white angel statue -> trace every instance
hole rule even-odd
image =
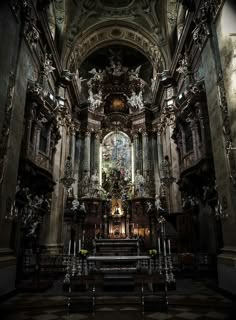
[[[79,72],[77,68],[75,75],[75,79],[78,86],[78,90],[80,94],[82,87],[82,82],[87,80],[88,79],[83,79],[83,77],[80,77],[79,74]]]
[[[97,94],[93,94],[92,89],[89,89],[89,95],[88,100],[90,103],[91,108],[94,110],[100,107],[100,106],[102,102],[102,91],[100,90]]]
[[[141,89],[137,96],[134,90],[132,92],[131,98],[127,97],[128,101],[131,106],[132,107],[140,110],[144,108],[144,106],[142,93]]]
[[[92,79],[95,80],[97,80],[101,82],[103,79],[104,73],[100,68],[98,72],[96,69],[97,68],[94,68],[89,71],[88,72],[93,75]]]
[[[129,73],[129,80],[131,81],[140,79],[139,78],[139,73],[142,65],[139,66],[135,69],[131,69],[131,71]]]

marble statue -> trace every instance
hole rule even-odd
[[[86,79],[82,79],[84,78],[79,76],[79,72],[77,68],[75,75],[75,78],[78,88],[79,93],[81,93],[82,87],[82,82],[88,80]]]
[[[79,208],[79,212],[84,213],[86,213],[86,210],[84,202],[82,202]]]
[[[87,172],[85,172],[82,179],[81,188],[81,192],[83,196],[89,196],[89,190],[90,180],[89,176]]]
[[[164,211],[164,208],[161,207],[161,200],[159,195],[156,195],[155,198],[155,207],[157,211]]]
[[[142,94],[142,90],[141,89],[137,96],[137,94],[136,94],[134,90],[132,92],[131,98],[127,97],[128,101],[131,106],[132,107],[140,110],[144,108],[143,98]]]
[[[73,202],[72,200],[72,211],[77,211],[79,207],[79,203],[80,204],[77,198],[74,198]]]
[[[145,180],[143,176],[141,175],[140,170],[137,170],[136,175],[134,181],[135,190],[135,194],[140,197],[144,196],[144,192]]]
[[[28,233],[27,232],[27,237],[36,237],[36,231],[38,226],[40,222],[39,221],[35,221],[30,227],[30,229]]]
[[[153,205],[149,200],[147,203],[148,209],[147,207],[147,212],[148,214],[151,210],[152,212],[153,206]]]
[[[99,177],[97,171],[96,169],[90,179],[90,190],[91,196],[95,197],[98,196],[99,188],[100,190],[99,181]]]
[[[92,109],[94,110],[100,107],[102,103],[102,92],[100,89],[99,92],[97,94],[93,94],[91,87],[88,91],[89,93],[89,95],[88,100]]]
[[[103,80],[104,74],[104,70],[103,72],[100,68],[98,72],[96,69],[97,68],[94,68],[89,71],[88,72],[94,76],[89,80],[93,79],[91,80],[102,82]],[[91,82],[89,81],[88,85],[91,85]]]
[[[139,74],[141,67],[141,65],[139,66],[135,69],[130,70],[129,73],[129,79],[131,82],[135,80],[138,80],[139,78]]]

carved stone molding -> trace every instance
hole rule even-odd
[[[36,25],[37,24],[37,20],[31,3],[29,0],[9,0],[9,4],[14,14],[17,19],[18,20],[22,22],[23,35],[24,35],[26,40],[31,48],[36,48],[36,46],[40,36],[40,33]]]
[[[232,134],[231,130],[229,114],[225,88],[223,75],[221,69],[218,74],[218,93],[219,105],[221,109],[222,115],[223,125],[222,129],[225,141],[226,155],[229,174],[231,180],[235,188],[236,186],[236,160],[234,151],[232,147]]]
[[[0,185],[2,184],[4,176],[4,171],[6,158],[8,141],[9,137],[12,112],[12,107],[13,109],[12,103],[14,95],[15,81],[15,74],[12,70],[10,73],[8,86],[7,90],[7,94],[4,112],[4,118],[0,139]]]
[[[200,50],[203,48],[208,38],[211,36],[210,23],[214,21],[218,15],[222,6],[224,2],[224,0],[206,0],[202,1],[202,6],[201,6],[198,14],[195,20],[196,25],[192,33],[193,35],[193,39]]]
[[[74,42],[72,46],[72,50],[68,49],[66,60],[67,69],[71,70],[71,66],[76,62],[77,65],[80,65],[87,56],[95,49],[114,42],[122,42],[134,48],[138,48],[141,52],[151,60],[154,66],[160,65],[162,67],[160,69],[164,67],[165,61],[162,50],[158,47],[154,40],[150,38],[150,36],[141,31],[142,32],[137,32],[136,30],[126,26],[111,26],[113,25],[101,27],[100,29],[96,29],[84,34],[79,40]]]
[[[24,28],[24,33],[26,40],[31,48],[36,48],[36,46],[38,42],[40,37],[40,33],[39,30],[36,25],[36,20],[33,16],[26,24]]]
[[[193,35],[193,39],[196,44],[199,48],[201,50],[205,44],[208,38],[211,34],[207,21],[207,20],[202,19],[204,20],[197,20],[195,21],[196,25],[192,33]]]

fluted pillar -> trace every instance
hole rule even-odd
[[[74,186],[74,195],[78,195],[78,191],[79,175],[80,162],[81,156],[81,134],[79,133],[78,132],[75,138],[75,149],[74,172],[74,177],[75,181]]]
[[[62,231],[62,225],[64,210],[66,193],[65,192],[65,188],[60,180],[63,176],[66,156],[67,152],[66,149],[67,133],[67,129],[63,123],[60,127],[60,132],[61,138],[58,142],[54,159],[53,175],[56,182],[54,190],[52,194],[51,211],[49,218],[48,229],[44,232],[48,234],[43,234],[41,238],[41,244],[46,245],[47,251],[54,254],[58,254],[61,250],[63,246]]]
[[[158,161],[159,173],[161,169],[161,165],[163,158],[163,147],[161,139],[161,133],[159,130],[157,133],[157,157]]]
[[[99,161],[100,145],[100,137],[99,133],[95,133],[94,140],[94,160],[93,164],[94,170],[97,170],[98,174],[99,178],[100,176],[99,168],[100,170]]]
[[[75,130],[73,126],[70,131],[70,135],[69,137],[70,141],[70,145],[69,152],[71,157],[71,161],[73,173],[74,173],[75,163]],[[75,196],[76,194],[76,185],[74,182],[72,186],[73,190],[72,195]],[[74,179],[74,174],[73,177]]]
[[[88,175],[90,175],[90,168],[91,150],[91,134],[88,130],[85,134],[84,145],[84,154],[82,168],[83,171],[87,171]]]
[[[148,134],[147,132],[143,132],[142,135],[142,148],[143,164],[143,176],[145,177],[147,176],[148,166],[149,165],[148,160],[149,162],[148,155]]]
[[[133,168],[134,173],[136,173],[137,169],[141,169],[139,167],[139,156],[140,158],[139,149],[139,138],[138,134],[134,134],[133,139],[133,147],[134,153],[133,151],[134,157],[134,162],[133,160],[134,170]]]

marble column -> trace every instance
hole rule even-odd
[[[143,176],[146,177],[147,175],[148,168],[149,166],[149,159],[148,155],[149,157],[148,148],[148,133],[146,132],[142,132],[142,148],[143,164]]]
[[[163,147],[161,137],[161,133],[159,130],[157,133],[157,157],[158,161],[159,173],[161,169],[161,165],[163,158]]]
[[[76,142],[75,135],[75,130],[72,129],[70,135],[70,153],[72,165],[73,170],[74,170],[75,162],[75,146]]]
[[[134,166],[134,170],[133,168],[134,174],[136,174],[137,169],[141,169],[139,167],[139,156],[140,158],[139,149],[139,138],[138,134],[134,134],[133,137],[133,147],[134,153],[133,151],[134,157],[133,162]]]
[[[75,132],[74,128],[71,128],[70,133],[69,140],[70,138],[70,145],[69,152],[71,157],[71,161],[73,173],[74,173],[75,163],[75,145],[76,141],[75,136]],[[72,186],[73,188],[73,196],[77,195],[76,194],[76,185],[74,182]],[[74,179],[74,174],[73,177]]]
[[[74,177],[75,181],[74,186],[74,195],[78,196],[78,192],[79,174],[80,165],[81,151],[81,133],[77,133],[77,135],[75,137],[75,149],[74,172]]]
[[[100,171],[99,173],[100,167],[100,158],[99,160],[100,156],[100,137],[99,133],[95,133],[94,138],[94,147],[93,168],[95,170],[97,170],[98,175],[100,178]]]
[[[107,238],[108,236],[108,218],[106,214],[104,216],[104,237]]]
[[[52,196],[51,209],[48,228],[47,233],[43,238],[41,236],[41,243],[46,243],[47,250],[49,253],[56,254],[60,253],[63,247],[62,231],[63,227],[63,219],[65,203],[66,195],[65,188],[60,180],[63,176],[66,157],[68,153],[67,152],[67,143],[68,133],[66,127],[62,124],[59,129],[60,131],[61,138],[58,142],[54,159],[53,175],[56,183]]]
[[[0,170],[0,296],[12,292],[15,288],[16,266],[16,259],[14,255],[12,239],[16,235],[12,233],[12,223],[5,220],[5,216],[8,215],[15,200],[15,195],[22,139],[24,130],[24,121],[26,97],[27,86],[29,77],[28,70],[31,63],[28,48],[25,42],[23,41],[24,37],[20,36],[20,30],[21,24],[17,23],[8,3],[4,1],[1,5],[0,16],[1,24],[7,26],[7,28],[0,28],[1,47],[0,50],[0,67],[2,79],[0,89],[0,126],[2,130],[5,126],[4,135],[0,137],[3,148],[0,161],[0,166],[2,170]]]
[[[158,163],[158,159],[157,144],[156,137],[154,134],[152,137],[152,145],[151,143],[152,149],[152,156],[153,168],[154,172],[152,173],[154,178],[155,194],[157,194],[159,193],[160,183],[160,177]]]
[[[219,287],[236,294],[236,231],[236,187],[230,177],[231,172],[226,153],[227,138],[227,133],[230,127],[232,144],[235,149],[236,145],[236,127],[235,114],[236,96],[235,92],[236,76],[235,65],[236,67],[236,35],[235,31],[236,9],[236,4],[234,0],[226,0],[221,12],[216,21],[212,26],[214,37],[209,38],[203,54],[203,66],[206,71],[205,76],[206,93],[209,110],[209,116],[212,135],[212,144],[214,156],[217,188],[219,199],[224,208],[226,216],[222,223],[223,238],[224,246],[221,250],[221,254],[218,257],[218,279]],[[232,150],[231,153],[234,158],[233,163],[235,167],[236,150]],[[219,63],[222,71],[222,77],[220,77]],[[216,57],[220,57],[219,61]],[[215,88],[211,88],[214,84]],[[212,53],[213,48],[215,49]]]
[[[85,134],[84,143],[84,154],[82,168],[83,172],[86,171],[90,177],[90,169],[91,151],[91,134],[88,130]]]
[[[130,234],[129,233],[129,227],[130,217],[128,214],[126,217],[126,235],[129,239]]]

